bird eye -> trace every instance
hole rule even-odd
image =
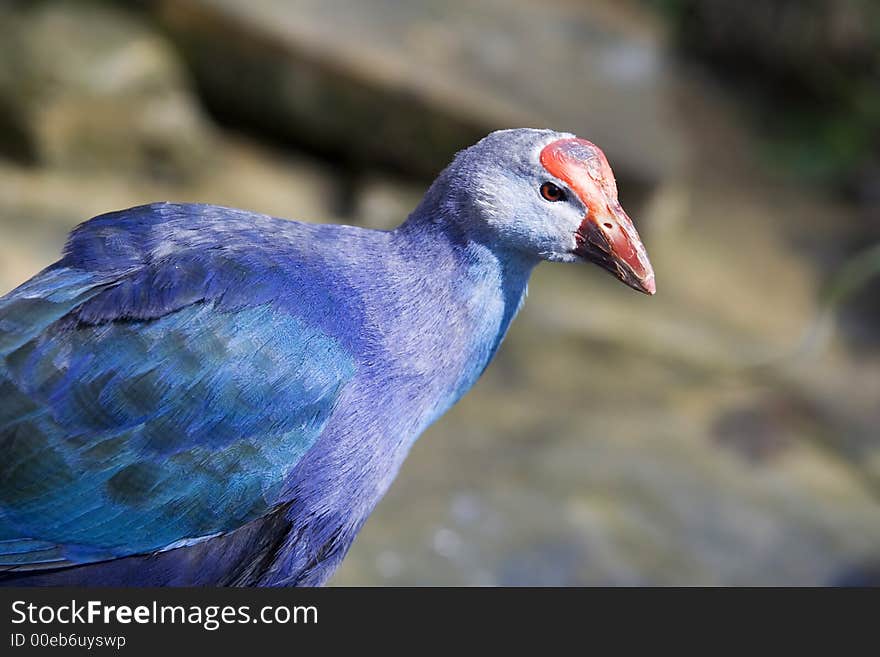
[[[564,200],[565,194],[563,190],[553,183],[548,181],[548,182],[543,183],[540,189],[541,196],[546,200],[552,202],[556,202]]]

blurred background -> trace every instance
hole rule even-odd
[[[69,228],[98,213],[158,200],[211,202],[292,218],[390,228],[402,221],[452,154],[497,128],[530,126],[572,131],[601,145],[617,174],[621,200],[638,225],[656,270],[658,295],[650,299],[625,288],[593,266],[540,266],[526,305],[494,363],[471,393],[423,436],[332,582],[338,585],[773,585],[880,584],[880,79],[880,5],[872,0],[628,0],[443,0],[32,0],[0,2],[0,295],[57,258]]]

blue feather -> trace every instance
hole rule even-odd
[[[330,574],[392,478],[415,438],[471,387],[490,360],[522,300],[532,262],[504,262],[485,245],[424,237],[417,222],[390,233],[344,227],[301,224],[214,206],[157,204],[97,217],[73,231],[62,260],[0,301],[0,451],[0,564],[48,583],[164,584],[178,566],[164,564],[187,552],[225,541],[233,555],[243,528],[281,512],[287,525],[266,571],[248,576],[247,583],[320,583]],[[109,568],[139,555],[153,555],[150,562]],[[93,567],[45,571],[49,564]]]
[[[8,568],[2,583],[131,585],[196,584],[321,585],[339,564],[366,518],[384,494],[417,437],[472,386],[494,355],[523,300],[529,275],[558,232],[562,250],[575,241],[572,233],[525,223],[529,212],[545,212],[527,169],[542,143],[559,137],[555,132],[523,131],[490,139],[462,155],[438,179],[410,219],[393,232],[334,225],[309,225],[211,205],[154,204],[96,217],[73,231],[61,260],[0,301],[0,567]],[[525,192],[518,197],[522,211],[493,186],[512,171],[520,172]],[[501,213],[521,219],[505,238]]]
[[[116,216],[110,234],[103,218],[73,234],[65,261],[4,298],[0,307],[0,389],[5,393],[0,412],[0,448],[5,456],[0,468],[0,542],[0,558],[0,566],[22,563],[21,540],[35,541],[35,559],[50,543],[69,561],[78,563],[157,550],[176,542],[235,529],[276,507],[285,475],[314,443],[356,366],[338,340],[288,311],[297,304],[283,298],[277,281],[263,279],[264,293],[245,295],[234,286],[236,254],[225,252],[208,265],[184,251],[158,262],[136,255],[147,248],[138,232],[155,216],[161,226],[162,214],[142,211]],[[87,266],[103,239],[113,244],[100,250],[102,271],[87,273],[70,265]],[[272,270],[273,263],[250,258],[251,274]]]

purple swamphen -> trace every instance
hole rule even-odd
[[[11,585],[320,585],[334,572],[369,514],[387,490],[415,439],[473,385],[491,360],[522,303],[530,273],[539,261],[595,262],[638,291],[654,294],[654,274],[635,228],[619,204],[613,175],[602,151],[586,140],[547,130],[518,129],[495,132],[457,155],[402,226],[390,231],[300,223],[218,206],[159,203],[97,216],[73,230],[61,259],[0,300],[0,583]]]

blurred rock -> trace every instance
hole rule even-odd
[[[134,16],[104,5],[77,2],[35,3],[16,3],[0,8],[0,151],[29,162],[55,166],[124,169],[170,178],[194,174],[207,163],[211,145],[210,133],[190,95],[172,47]]]
[[[718,443],[735,451],[748,461],[754,463],[767,463],[773,459],[782,457],[814,419],[800,407],[788,399],[761,399],[757,405],[749,405],[721,413],[713,428],[713,432]]]
[[[667,64],[659,44],[658,30],[633,6],[608,2],[586,5],[550,0],[538,4],[506,0],[481,2],[420,0],[404,3],[393,0],[255,0],[244,4],[235,0],[157,0],[162,21],[184,49],[208,104],[219,115],[339,157],[354,166],[389,165],[408,174],[431,179],[454,153],[495,128],[541,126],[572,131],[594,140],[606,150],[619,175],[652,183],[675,164],[682,148],[666,104]]]
[[[828,584],[829,586],[846,587],[880,587],[880,563],[874,561],[854,566],[835,577]]]
[[[357,183],[352,218],[354,222],[365,227],[383,230],[391,229],[401,224],[421,201],[425,191],[424,186],[410,184],[390,177],[376,176],[368,176]]]
[[[334,200],[340,195],[340,187],[331,170],[306,158],[278,154],[248,142],[227,138],[216,141],[212,156],[215,164],[197,178],[183,184],[106,172],[33,169],[0,160],[0,296],[58,258],[69,230],[79,223],[97,214],[156,201],[198,202],[238,207],[275,216],[313,221],[326,221],[334,218]]]

